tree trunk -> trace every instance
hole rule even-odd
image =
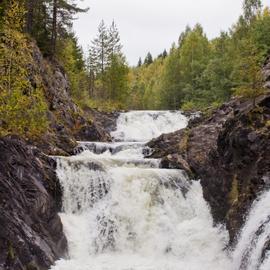
[[[51,45],[51,50],[52,56],[54,56],[56,51],[57,32],[57,21],[58,5],[58,0],[54,0],[53,3],[53,13],[52,28]]]
[[[34,0],[28,0],[26,6],[27,11],[26,24],[26,29],[27,33],[32,34],[33,30],[34,11]]]

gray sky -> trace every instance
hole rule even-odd
[[[105,23],[109,25],[114,19],[119,29],[124,52],[130,65],[136,65],[140,56],[144,58],[149,50],[155,56],[162,52],[164,48],[169,49],[172,43],[178,39],[179,35],[185,28],[187,24],[194,26],[197,22],[201,23],[209,38],[217,37],[221,30],[227,30],[237,19],[242,11],[242,0],[143,0],[83,0],[80,6],[84,7],[88,6],[90,9],[87,14],[80,14],[74,24],[75,31],[84,50],[86,50],[91,41],[96,35],[98,26],[101,20],[104,19]],[[270,6],[270,0],[263,0],[264,4]]]

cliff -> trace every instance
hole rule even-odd
[[[13,136],[0,139],[0,242],[0,269],[14,269],[18,270],[33,269],[47,269],[53,264],[55,260],[65,255],[67,248],[67,242],[62,229],[62,225],[58,213],[61,209],[61,188],[55,174],[55,162],[35,147],[27,145],[25,142],[18,138]]]
[[[111,113],[101,113],[95,110],[87,109],[83,111],[75,104],[71,97],[71,93],[70,84],[66,74],[62,67],[56,62],[44,58],[35,43],[31,43],[31,49],[33,53],[34,64],[30,68],[31,72],[31,76],[30,80],[33,86],[37,84],[36,80],[41,80],[44,87],[44,92],[47,104],[49,109],[47,113],[49,121],[49,128],[42,138],[33,141],[31,141],[46,153],[52,155],[60,154],[65,155],[71,154],[76,144],[76,140],[107,141],[111,140],[108,130],[106,128],[111,129],[115,124],[117,114]]]

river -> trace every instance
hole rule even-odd
[[[196,270],[269,269],[270,261],[267,255],[264,263],[258,264],[259,255],[255,255],[263,249],[258,242],[264,236],[258,236],[257,242],[253,243],[254,249],[249,248],[255,231],[267,218],[270,211],[265,209],[263,217],[257,218],[257,224],[248,220],[235,251],[231,252],[226,249],[228,242],[228,232],[221,226],[213,226],[213,221],[209,207],[203,197],[200,182],[189,180],[184,172],[180,170],[170,170],[160,168],[160,161],[156,159],[145,159],[144,155],[149,149],[145,146],[146,142],[157,136],[186,127],[188,119],[179,112],[157,111],[134,111],[120,114],[117,123],[117,129],[111,134],[115,142],[109,143],[80,142],[77,155],[70,157],[57,157],[57,174],[63,188],[63,211],[60,215],[68,241],[69,251],[67,257],[56,262],[52,270]],[[252,219],[260,207],[254,203]],[[266,195],[257,203],[266,204]],[[256,263],[251,266],[251,261]]]

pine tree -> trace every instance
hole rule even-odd
[[[123,58],[118,55],[113,55],[111,59],[111,63],[107,70],[106,69],[105,80],[105,86],[109,96],[109,99],[112,100],[117,101],[124,102],[127,94],[128,86],[128,68],[123,59]]]
[[[149,65],[153,63],[153,58],[150,52],[149,51],[144,61],[144,64],[148,66]]]
[[[109,57],[112,51],[110,49],[113,47],[110,47],[111,45],[110,37],[108,33],[108,31],[103,20],[102,21],[98,28],[98,34],[96,38],[92,41],[92,45],[90,49],[89,55],[90,61],[91,70],[93,70],[95,74],[104,74],[106,68],[108,67],[109,63]]]
[[[165,49],[162,54],[163,59],[165,59],[168,55],[167,51],[165,50],[167,49]]]
[[[137,66],[137,67],[141,67],[142,65],[142,60],[140,56]]]
[[[122,46],[120,42],[120,35],[117,27],[114,21],[113,21],[109,29],[109,34],[108,32],[109,38],[109,49],[108,53],[112,55],[121,55]]]

